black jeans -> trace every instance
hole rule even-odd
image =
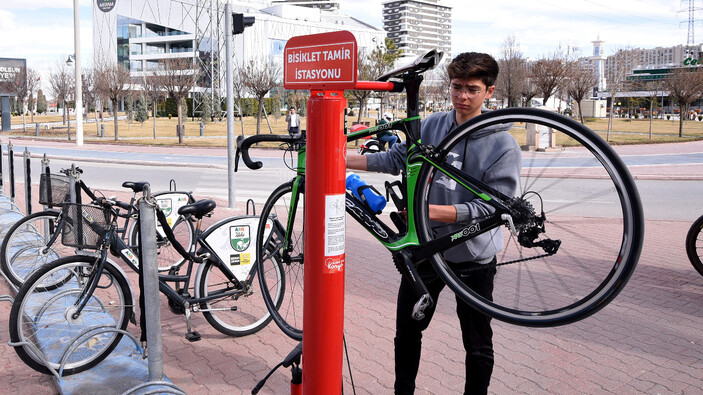
[[[299,133],[299,126],[294,126],[296,127],[290,127],[288,130],[289,134],[291,135]]]
[[[398,293],[395,346],[395,394],[413,394],[420,361],[422,332],[427,328],[434,314],[435,306],[425,309],[425,318],[418,322],[411,317],[411,311],[418,298],[408,281],[403,278]],[[491,321],[489,317],[472,308],[457,297],[457,315],[459,319],[464,347],[466,351],[465,365],[466,377],[464,394],[485,394],[489,385],[494,363]],[[492,267],[484,270],[467,271],[458,275],[470,288],[488,299],[492,300],[493,284],[496,268]],[[445,284],[434,272],[432,268],[427,264],[418,269],[435,303]],[[457,267],[475,266],[475,263],[459,263]]]

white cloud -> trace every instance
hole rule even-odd
[[[73,0],[2,0],[1,8],[6,9],[38,10],[44,8],[73,8]],[[79,6],[91,6],[91,0],[79,0]]]

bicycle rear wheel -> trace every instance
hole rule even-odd
[[[133,311],[131,290],[124,275],[113,265],[107,263],[99,277],[98,284],[81,313],[74,318],[77,302],[86,286],[86,281],[95,268],[96,257],[86,256],[69,256],[46,265],[33,274],[19,290],[12,308],[10,318],[10,338],[12,343],[22,343],[14,349],[19,356],[31,369],[50,375],[49,367],[54,370],[59,369],[65,351],[73,346],[77,346],[74,352],[66,356],[63,374],[69,375],[89,369],[107,357],[120,341],[122,334],[113,331],[96,332],[76,342],[87,330],[104,326],[110,328],[125,329]],[[43,362],[43,358],[48,363],[48,367]]]
[[[204,316],[211,325],[220,332],[230,336],[244,336],[258,332],[270,322],[271,318],[261,294],[258,280],[259,274],[255,267],[251,271],[248,278],[240,283],[241,287],[236,285],[231,279],[231,274],[225,272],[212,261],[208,261],[205,265],[199,281],[199,287],[196,291],[196,297],[204,298],[210,296],[215,297],[207,302],[201,303],[201,308]],[[281,267],[269,274],[280,281],[282,274]],[[230,294],[230,296],[222,297],[217,297],[218,294]]]
[[[56,231],[61,217],[60,211],[50,210],[31,214],[16,222],[9,230],[3,240],[0,249],[0,264],[4,273],[15,286],[20,287],[27,278],[37,269],[55,260],[76,253],[74,248],[64,246],[58,237],[50,246],[49,241]]]
[[[686,251],[689,259],[694,268],[703,276],[703,263],[701,259],[703,255],[703,215],[694,222],[687,233],[686,242]]]
[[[294,180],[278,187],[271,195],[263,207],[257,235],[257,265],[260,273],[269,273],[279,266],[283,268],[284,275],[282,280],[283,286],[271,282],[272,275],[260,276],[263,297],[274,321],[281,330],[288,336],[296,340],[302,340],[304,273],[303,259],[304,247],[303,241],[304,203],[303,184],[294,189]],[[277,296],[276,292],[281,289],[282,295]],[[278,303],[273,302],[278,299]]]
[[[607,143],[585,126],[560,115],[535,109],[507,109],[494,111],[472,119],[446,138],[439,146],[440,157],[432,160],[454,164],[447,158],[454,147],[462,149],[474,132],[491,125],[513,123],[510,133],[519,141],[525,141],[527,123],[537,125],[537,131],[551,129],[559,147],[542,151],[523,151],[519,194],[523,201],[531,204],[538,216],[543,211],[546,219],[543,232],[538,232],[540,239],[547,238],[561,242],[557,252],[549,256],[540,248],[525,247],[504,226],[483,234],[482,242],[503,246],[497,256],[497,271],[494,282],[493,301],[483,298],[466,286],[459,275],[451,269],[443,253],[434,254],[430,260],[440,277],[462,300],[492,317],[518,325],[541,327],[567,324],[587,317],[604,307],[620,292],[633,272],[641,251],[644,228],[642,206],[633,179],[622,161]],[[442,232],[428,219],[430,198],[434,189],[445,188],[449,180],[427,161],[421,168],[415,195],[417,204],[415,211],[420,242],[426,242],[442,236],[470,229],[471,222]],[[496,265],[484,264],[476,270],[484,270]],[[471,244],[470,249],[480,250],[481,245]]]

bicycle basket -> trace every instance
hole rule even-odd
[[[59,205],[69,200],[70,196],[70,185],[69,178],[66,176],[58,174],[49,174],[43,173],[40,175],[39,198],[39,203],[43,205],[54,206]]]
[[[82,249],[98,249],[111,223],[111,212],[100,207],[71,203],[65,203],[62,208],[62,214],[65,224],[62,233],[62,243],[67,246]]]

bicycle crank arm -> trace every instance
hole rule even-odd
[[[411,286],[418,297],[418,300],[413,307],[412,314],[412,318],[419,321],[425,317],[424,310],[428,307],[433,305],[433,301],[424,283],[420,277],[412,261],[410,253],[405,250],[401,250],[393,254],[393,259],[397,269],[398,269],[404,278],[409,281]]]

